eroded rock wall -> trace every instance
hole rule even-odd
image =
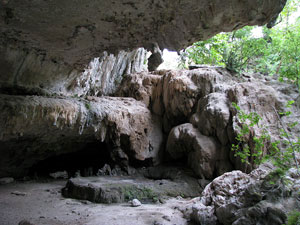
[[[129,96],[144,102],[153,113],[159,115],[163,122],[163,131],[168,137],[166,147],[167,157],[174,160],[185,159],[187,164],[191,167],[198,176],[208,179],[222,174],[234,168],[249,172],[254,168],[253,164],[247,165],[241,162],[240,158],[234,157],[234,153],[231,149],[232,144],[236,142],[235,138],[240,131],[242,124],[238,116],[237,110],[232,106],[233,102],[239,105],[242,111],[246,113],[254,112],[261,116],[259,127],[255,127],[244,141],[250,146],[250,151],[255,152],[253,137],[262,135],[263,130],[267,129],[272,141],[279,140],[281,125],[277,114],[286,110],[285,106],[288,101],[292,100],[296,101],[299,95],[296,87],[290,84],[280,84],[276,79],[257,74],[237,76],[229,73],[226,69],[204,66],[203,68],[189,71],[160,71],[149,73],[134,74],[124,79],[120,89],[117,93],[122,96]],[[295,115],[299,115],[299,108],[295,105],[290,109]],[[270,146],[270,142],[266,141],[263,150],[265,155]],[[299,126],[295,126],[292,132],[296,139]],[[283,116],[282,120],[287,124],[292,120]],[[253,162],[253,158],[249,158],[249,162]]]
[[[147,71],[147,51],[142,48],[136,49],[132,51],[119,51],[116,55],[105,52],[100,54],[90,62],[87,67],[82,70],[78,70],[70,67],[58,59],[47,60],[45,54],[41,54],[35,50],[21,50],[14,48],[0,47],[0,92],[10,94],[33,95],[40,95],[51,96],[55,95],[72,96],[79,96],[92,95],[96,96],[109,95],[113,94],[125,75],[138,72]]]
[[[114,91],[114,82],[119,83],[124,73],[141,72],[145,61],[142,50],[135,50],[143,47],[152,52],[149,64],[150,70],[155,69],[161,61],[159,49],[180,50],[199,40],[204,40],[222,31],[231,31],[247,25],[262,25],[268,23],[276,17],[285,5],[285,0],[246,1],[232,0],[221,1],[217,0],[192,0],[177,1],[169,0],[153,0],[124,2],[120,0],[109,2],[102,2],[90,0],[84,1],[65,0],[62,4],[60,0],[46,1],[25,1],[17,2],[10,0],[2,0],[0,4],[0,89],[10,92],[33,94],[93,95],[110,94]]]
[[[239,166],[229,155],[228,145],[233,142],[236,131],[234,124],[236,112],[229,106],[232,101],[240,102],[245,110],[252,110],[252,106],[247,103],[248,98],[263,104],[263,98],[271,89],[258,85],[262,97],[249,95],[254,86],[250,84],[241,84],[227,72],[221,69],[208,68],[192,71],[166,71],[147,73],[146,49],[152,51],[154,60],[150,62],[150,68],[155,69],[160,59],[154,55],[164,48],[179,50],[197,41],[206,39],[221,31],[231,31],[247,25],[262,25],[274,20],[285,5],[286,0],[247,1],[231,0],[221,1],[197,0],[189,1],[153,0],[124,2],[120,0],[103,2],[90,0],[84,1],[59,0],[45,1],[22,1],[2,0],[0,4],[0,123],[0,152],[3,156],[0,166],[1,176],[8,174],[22,174],[21,170],[28,168],[36,162],[55,154],[81,149],[81,143],[97,141],[107,143],[114,159],[127,165],[130,159],[141,161],[148,159],[154,163],[161,161],[160,151],[163,141],[163,135],[168,136],[172,129],[179,129],[184,123],[196,132],[186,132],[197,145],[191,150],[184,151],[190,159],[198,158],[201,162],[207,148],[204,140],[214,140],[217,154],[223,155],[214,160],[215,152],[204,159],[207,166],[192,160],[188,163],[198,175],[209,178]],[[267,94],[273,107],[279,108],[278,99],[271,94]],[[268,121],[274,119],[273,113],[263,118]],[[260,106],[254,109],[264,110],[269,108]],[[185,141],[179,136],[175,143]],[[117,96],[112,98],[90,96]],[[172,155],[172,148],[168,149],[168,154]],[[197,150],[200,145],[203,152]]]
[[[58,155],[66,151],[79,151],[75,144],[66,147],[63,143],[106,142],[114,160],[126,166],[134,159],[142,163],[149,159],[154,165],[162,161],[183,160],[200,178],[211,179],[235,168],[245,171],[251,171],[254,167],[241,163],[231,150],[231,146],[241,127],[241,122],[238,117],[236,109],[232,106],[232,102],[237,103],[245,113],[256,112],[262,117],[260,125],[253,130],[246,141],[254,152],[253,135],[260,135],[263,127],[267,127],[272,140],[279,139],[280,123],[277,116],[277,112],[282,112],[287,101],[299,98],[297,88],[287,84],[280,84],[274,79],[257,75],[234,76],[222,68],[204,67],[194,70],[143,72],[129,75],[121,82],[120,87],[115,93],[116,97],[99,97],[88,96],[84,98],[1,95],[0,105],[2,109],[0,113],[0,123],[2,127],[0,135],[3,155],[2,171],[9,170],[13,163],[21,168],[30,167],[33,163],[51,156],[53,151]],[[299,108],[295,105],[290,109],[298,116]],[[299,131],[299,126],[295,126],[292,131],[295,136]],[[283,122],[289,123],[291,119],[282,117]],[[265,154],[269,143],[265,143]],[[24,161],[24,167],[17,162]],[[47,143],[56,143],[52,147]]]
[[[86,100],[73,98],[51,98],[35,96],[22,96],[0,95],[0,106],[1,110],[0,121],[1,126],[0,135],[0,151],[2,156],[0,162],[0,176],[10,175],[13,176],[20,176],[26,174],[26,170],[36,163],[49,157],[69,152],[74,152],[83,149],[87,143],[98,142],[105,142],[108,149],[118,162],[120,164],[124,162],[123,166],[128,165],[128,158],[139,160],[152,159],[155,164],[159,162],[158,154],[161,149],[162,139],[162,134],[159,121],[151,113],[144,104],[131,98],[116,98],[104,97],[100,98],[92,97]],[[100,152],[106,149],[99,149]]]

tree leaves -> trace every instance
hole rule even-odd
[[[271,29],[262,27],[263,37],[259,38],[255,38],[252,33],[254,27],[247,26],[239,30],[228,33],[221,33],[216,35],[210,39],[203,41],[197,42],[187,49],[184,53],[184,58],[188,58],[188,64],[206,64],[226,67],[228,70],[239,73],[246,72],[258,72],[271,75],[279,74],[279,80],[292,82],[298,85],[300,90],[300,18],[298,18],[294,24],[290,24],[289,20],[293,12],[297,11],[300,6],[300,0],[288,0],[286,6],[282,12],[276,25]]]

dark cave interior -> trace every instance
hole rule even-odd
[[[69,177],[74,176],[77,171],[80,171],[80,175],[83,176],[92,175],[96,175],[99,169],[100,169],[106,164],[112,165],[112,161],[109,152],[105,143],[97,142],[92,143],[88,143],[82,150],[74,152],[62,154],[50,157],[39,162],[30,168],[29,173],[30,176],[47,177],[49,173],[53,173],[59,171],[65,171],[68,173]]]

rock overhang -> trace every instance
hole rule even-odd
[[[4,110],[8,103],[1,98],[0,103],[2,124],[6,124],[4,129],[5,133],[15,127],[20,131],[20,126],[29,122],[27,112],[36,115],[37,109],[43,112],[47,107],[44,101],[51,102],[51,110],[46,110],[39,120],[35,115],[32,124],[28,125],[22,134],[23,140],[33,128],[35,138],[40,138],[40,131],[51,129],[53,139],[57,138],[58,133],[53,125],[52,114],[63,120],[62,124],[68,124],[69,118],[58,110],[62,100],[78,109],[73,110],[75,115],[80,114],[83,107],[89,112],[106,104],[123,107],[122,110],[112,107],[108,114],[115,115],[122,129],[105,136],[110,145],[115,158],[124,158],[120,147],[128,153],[128,157],[143,160],[157,157],[163,137],[161,127],[167,132],[173,127],[187,121],[196,107],[197,98],[210,93],[210,88],[206,89],[206,84],[210,84],[210,79],[193,80],[193,75],[186,78],[188,89],[174,78],[181,78],[179,72],[165,74],[165,82],[159,82],[164,74],[142,73],[136,77],[142,77],[142,91],[131,96],[131,92],[136,86],[135,82],[131,85],[122,81],[127,73],[134,80],[134,73],[144,71],[145,63],[145,49],[135,49],[142,46],[151,50],[154,46],[178,50],[196,41],[207,38],[221,31],[230,31],[246,25],[263,24],[273,20],[284,6],[286,0],[247,1],[229,0],[167,1],[146,0],[141,2],[135,0],[128,2],[119,0],[108,2],[69,0],[62,2],[57,0],[47,1],[37,0],[31,1],[27,0],[17,3],[13,1],[3,0],[0,4],[0,95],[8,93],[9,102],[16,105],[19,97],[27,100],[18,105],[26,109],[24,115],[13,116]],[[90,123],[90,116],[87,121],[75,121],[71,127],[63,125],[62,132],[68,131],[70,142],[80,136],[79,140],[85,141],[86,137],[78,134],[79,128]],[[140,116],[133,112],[128,112],[127,98],[115,104],[117,98],[101,98],[95,102],[92,96],[101,96],[108,95],[124,97],[138,97],[133,107],[141,107]],[[14,145],[19,133],[13,134],[6,148],[8,154],[15,152],[22,154],[19,147]],[[138,122],[124,126],[123,112]],[[100,127],[103,114],[103,107],[94,114]],[[152,112],[163,119],[163,125],[159,119],[155,127],[152,122]],[[151,128],[141,129],[137,134],[135,125],[139,126],[143,124],[149,124]],[[37,161],[49,157],[38,151],[44,147],[36,146],[37,152],[42,155]],[[96,141],[95,132],[91,128],[87,136]],[[180,101],[178,105],[175,97],[185,100],[185,93],[190,101]],[[168,93],[167,90],[178,83],[179,87]],[[121,85],[125,89],[123,94],[117,91]],[[13,173],[25,167],[20,166],[16,169],[10,169]],[[35,99],[43,99],[35,106]],[[47,129],[36,129],[42,124]],[[158,92],[151,98],[154,88]],[[209,78],[204,68],[204,78]],[[184,121],[176,120],[183,115]],[[146,104],[141,106],[138,101],[142,101]],[[32,98],[27,95],[41,95]],[[12,111],[23,113],[16,108]],[[144,121],[145,113],[149,118]],[[112,126],[103,126],[113,130]],[[21,155],[30,161],[30,157]],[[163,88],[167,93],[162,95]],[[107,121],[115,121],[114,117]],[[208,71],[212,76],[214,71]],[[6,161],[10,157],[3,157]],[[193,83],[197,82],[197,88]],[[75,151],[79,149],[71,148]]]
[[[40,0],[30,1],[20,1],[2,0],[0,4],[0,45],[26,50],[34,50],[43,57],[52,61],[82,69],[93,58],[105,51],[112,52],[143,47],[151,50],[153,43],[157,43],[160,48],[166,48],[172,50],[179,50],[197,41],[206,39],[217,33],[224,31],[230,31],[248,25],[262,25],[275,19],[284,6],[287,0],[256,0],[250,1],[228,0],[224,1],[218,0],[182,0],[178,1],[168,0],[146,0],[142,1],[134,0],[127,1],[119,0],[110,1],[80,0],[66,0],[62,2],[58,0],[44,1]]]

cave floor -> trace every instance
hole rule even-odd
[[[130,203],[112,204],[96,204],[91,202],[65,198],[61,194],[61,190],[65,185],[68,180],[53,180],[49,181],[35,180],[36,181],[18,182],[4,185],[0,185],[0,225],[14,225],[25,219],[32,224],[63,225],[73,224],[106,225],[130,225],[134,224],[139,225],[144,224],[163,225],[174,224],[178,225],[189,224],[183,217],[182,213],[178,209],[178,207],[188,203],[189,200],[178,198],[170,198],[163,203],[151,204],[144,204],[139,207],[131,207]]]

